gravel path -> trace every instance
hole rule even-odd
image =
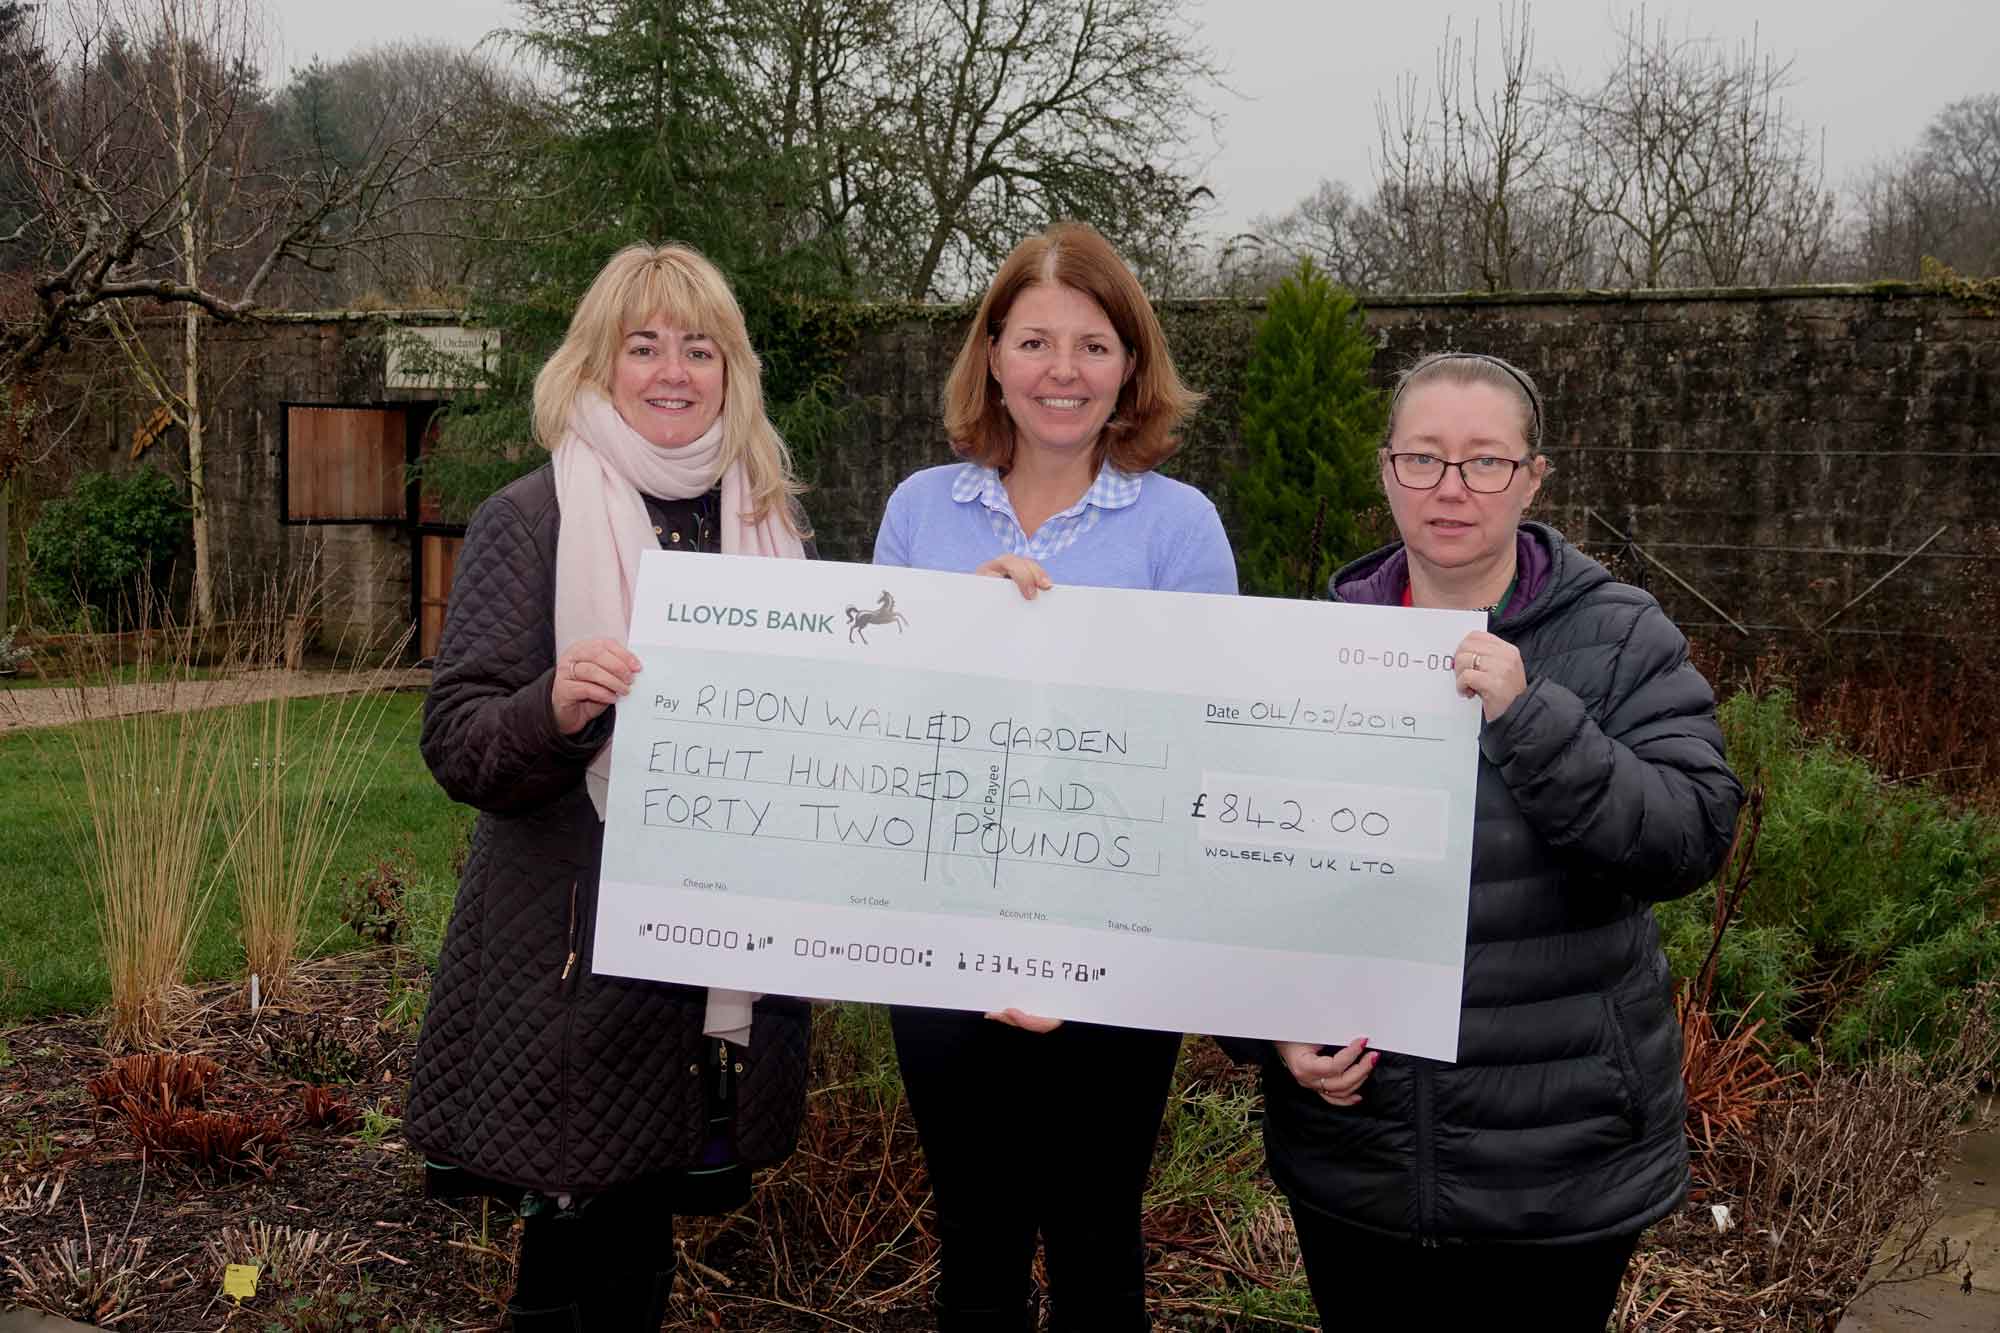
[[[269,669],[209,680],[91,687],[84,691],[68,686],[0,690],[0,733],[70,723],[87,716],[105,717],[166,710],[185,711],[239,704],[280,697],[301,697],[348,693],[360,690],[427,688],[431,674],[428,670],[405,669],[364,672]]]

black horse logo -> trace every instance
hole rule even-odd
[[[886,589],[881,594],[877,607],[871,611],[865,611],[853,606],[846,607],[850,644],[857,639],[866,645],[865,627],[871,625],[885,625],[893,622],[901,633],[907,622],[906,617],[895,609],[893,597]]]

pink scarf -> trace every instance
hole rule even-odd
[[[629,629],[640,554],[659,545],[642,495],[685,500],[708,492],[720,478],[720,534],[722,552],[801,559],[804,545],[774,508],[754,525],[746,523],[746,477],[742,463],[724,468],[721,419],[693,443],[671,450],[652,445],[630,427],[601,393],[587,388],[578,393],[566,435],[553,451],[554,478],[561,517],[557,546],[554,628],[558,652],[579,640],[602,637],[624,642]],[[740,992],[711,990],[705,1032],[747,1045],[752,997]],[[586,790],[602,820],[609,772],[609,744],[594,755],[585,773]]]

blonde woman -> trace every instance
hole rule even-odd
[[[687,247],[634,245],[616,254],[595,280],[534,386],[535,430],[551,461],[482,504],[466,534],[424,721],[421,750],[445,790],[480,811],[419,1040],[404,1133],[430,1159],[429,1186],[439,1195],[489,1194],[517,1206],[524,1222],[510,1324],[521,1333],[659,1329],[673,1269],[672,1215],[733,1209],[747,1197],[750,1170],[789,1155],[802,1113],[809,1018],[804,1002],[595,975],[592,948],[607,758],[617,707],[641,664],[623,644],[641,552],[656,548],[802,558],[808,537],[786,448],[765,415],[759,370],[737,301],[715,266]]]

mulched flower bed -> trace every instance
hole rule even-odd
[[[381,1024],[385,1006],[425,979],[386,951],[312,964],[290,996],[253,1017],[234,990],[214,989],[189,996],[193,1016],[175,1032],[173,1057],[205,1057],[218,1067],[189,1113],[207,1125],[281,1120],[281,1143],[253,1135],[248,1145],[223,1144],[223,1160],[202,1163],[184,1135],[167,1151],[142,1151],[130,1113],[94,1099],[89,1086],[113,1065],[96,1021],[70,1018],[24,1025],[3,1033],[12,1062],[0,1070],[0,1310],[20,1304],[119,1330],[273,1329],[291,1333],[497,1329],[512,1276],[511,1214],[473,1201],[451,1206],[422,1197],[422,1161],[398,1136],[413,1032]],[[756,1294],[771,1285],[764,1248],[745,1219],[683,1225],[682,1260],[670,1329],[794,1330],[863,1327],[888,1333],[922,1328],[920,1292],[856,1325]],[[274,1256],[265,1267],[257,1295],[241,1304],[223,1293],[223,1264],[255,1249],[254,1222]],[[309,1108],[335,1123],[319,1128],[305,1122]]]
[[[200,1108],[218,1121],[278,1119],[283,1142],[254,1141],[233,1160],[200,1162],[193,1151],[144,1151],[126,1114],[95,1101],[87,1085],[112,1065],[95,1020],[65,1019],[19,1027],[5,1034],[14,1063],[0,1072],[0,1241],[11,1262],[0,1268],[0,1304],[29,1304],[116,1329],[262,1328],[291,1314],[279,1327],[333,1327],[294,1304],[349,1292],[348,1306],[392,1323],[413,1316],[448,1329],[493,1327],[509,1261],[500,1247],[480,1245],[480,1211],[444,1207],[421,1198],[421,1164],[394,1132],[408,1073],[409,1041],[378,1026],[377,1016],[396,973],[387,954],[309,968],[290,1001],[253,1016],[234,993],[205,993],[171,1048],[176,1055],[206,1057],[218,1066]],[[247,1233],[253,1221],[290,1230],[285,1240],[318,1231],[327,1249],[290,1283],[265,1281],[243,1306],[222,1294],[221,1256],[209,1252],[228,1228]],[[303,1123],[302,1093],[318,1085],[369,1121],[319,1128]],[[128,1271],[122,1286],[100,1270],[93,1281],[56,1277],[66,1244],[86,1278],[110,1262]],[[38,1290],[27,1290],[19,1266],[39,1271]]]
[[[416,1008],[427,979],[407,955],[386,949],[309,964],[286,999],[251,1016],[240,992],[223,986],[187,995],[170,1051],[113,1061],[94,1019],[55,1019],[0,1032],[0,1310],[21,1304],[117,1330],[253,1330],[257,1333],[421,1333],[498,1328],[512,1279],[514,1228],[505,1210],[424,1200],[421,1162],[399,1137]],[[1696,1198],[1644,1237],[1619,1303],[1619,1328],[1821,1329],[1837,1317],[1900,1216],[1910,1259],[1928,1256],[1922,1226],[1938,1163],[1948,1161],[1963,1106],[1992,1063],[1982,1036],[1957,1061],[1797,1087],[1736,1131],[1699,1143]],[[668,1332],[911,1333],[929,1329],[937,1257],[928,1187],[909,1114],[896,1092],[884,1038],[864,1011],[818,1015],[811,1103],[797,1154],[762,1178],[748,1207],[726,1218],[676,1220],[678,1267]],[[1160,1333],[1314,1327],[1287,1215],[1266,1182],[1254,1133],[1252,1077],[1202,1039],[1187,1045],[1145,1215],[1151,1307]],[[225,1263],[261,1260],[260,1289],[240,1304],[222,1291]],[[1710,1204],[1727,1205],[1734,1222],[1725,1233],[1709,1217]],[[1918,1269],[1951,1268],[1950,1244]]]

